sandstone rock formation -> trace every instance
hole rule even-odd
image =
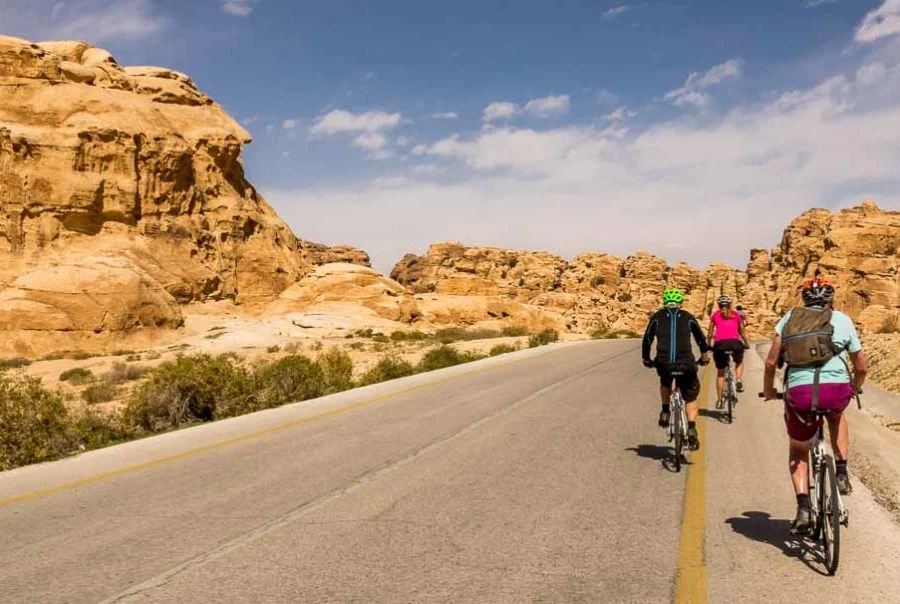
[[[413,294],[397,282],[382,275],[373,269],[353,264],[335,263],[318,267],[309,275],[284,291],[279,298],[265,309],[264,316],[301,313],[333,317],[334,327],[345,327],[353,323],[347,317],[367,317],[395,322],[398,329],[409,327],[428,331],[447,326],[477,327],[498,329],[509,326],[520,326],[533,331],[549,328],[565,330],[565,322],[562,315],[531,305],[524,304],[500,295],[481,295]]]
[[[750,311],[749,330],[754,337],[768,336],[777,318],[798,301],[798,287],[818,269],[837,284],[837,304],[868,330],[879,330],[888,320],[895,321],[900,311],[900,278],[897,271],[900,258],[900,212],[885,212],[869,201],[858,207],[837,212],[815,209],[802,214],[785,230],[781,244],[771,251],[753,249],[746,272],[718,264],[699,270],[682,263],[671,267],[662,259],[643,252],[624,258],[601,253],[583,254],[569,261],[545,252],[522,252],[491,248],[468,248],[456,243],[433,244],[424,256],[407,255],[395,267],[391,276],[413,292],[446,295],[496,295],[528,305],[555,311],[565,316],[567,329],[583,332],[642,329],[649,313],[658,307],[660,293],[668,286],[678,286],[687,293],[686,308],[702,319],[707,319],[717,297],[726,292]]]
[[[34,43],[0,36],[0,330],[4,330],[0,353],[30,354],[59,346],[61,333],[76,346],[102,345],[115,332],[177,327],[181,321],[179,303],[227,298],[243,304],[268,303],[317,264],[339,260],[369,264],[367,255],[352,248],[332,248],[299,240],[246,180],[239,156],[251,136],[183,74],[157,67],[121,68],[109,53],[82,42]]]

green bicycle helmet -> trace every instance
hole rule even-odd
[[[685,298],[684,293],[680,290],[676,288],[668,288],[663,294],[663,304],[666,305],[674,304],[675,305],[679,305],[683,304]]]

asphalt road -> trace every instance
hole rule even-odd
[[[677,474],[666,467],[666,444],[657,425],[656,375],[642,368],[636,341],[615,341],[540,349],[185,431],[0,475],[0,601],[11,602],[664,602],[679,600],[796,602],[816,594],[830,601],[900,601],[897,555],[900,550],[900,530],[860,484],[848,502],[852,514],[838,577],[823,577],[810,549],[786,535],[794,503],[786,468],[786,442],[779,410],[745,394],[735,425],[724,425],[708,412],[702,423],[704,446],[688,471]],[[747,389],[754,392],[761,362],[752,356]]]

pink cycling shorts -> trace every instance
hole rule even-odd
[[[784,417],[788,435],[794,440],[805,442],[813,438],[822,422],[822,418],[810,413],[813,390],[813,385],[795,386],[789,389],[789,402],[785,401],[785,410]],[[818,410],[829,410],[833,416],[839,416],[848,406],[855,393],[852,386],[848,383],[839,384],[819,384],[819,393]]]

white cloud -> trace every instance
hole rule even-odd
[[[396,138],[395,144],[398,146],[403,147],[407,146],[410,142],[409,138],[405,136],[400,136]]]
[[[519,110],[519,106],[514,103],[501,101],[491,103],[484,109],[482,121],[489,122],[500,119],[507,119],[516,115]]]
[[[56,21],[59,16],[66,6],[66,2],[57,2],[52,9],[50,17],[51,21]]]
[[[900,34],[900,0],[884,0],[883,4],[878,8],[868,13],[856,31],[855,40],[860,43],[870,43],[889,36]]]
[[[295,119],[287,119],[283,121],[282,126],[283,129],[290,130],[296,128],[298,121]]]
[[[292,152],[288,150],[284,151],[281,154],[283,158],[288,159],[292,154]]]
[[[417,175],[436,175],[445,172],[445,169],[437,165],[433,164],[421,164],[413,167],[413,172]]]
[[[13,16],[7,21],[4,9],[0,9],[0,24],[10,22],[14,24],[21,20],[25,28],[19,35],[29,35],[30,31],[34,31],[35,37],[49,37],[59,39],[82,39],[97,44],[120,40],[129,41],[147,39],[159,33],[169,26],[169,20],[157,13],[154,3],[150,0],[80,0],[56,3],[50,12],[50,20],[53,25],[48,29],[45,24],[33,24],[34,30],[29,27],[29,19],[34,16],[35,4],[17,11],[14,0],[12,6]]]
[[[271,133],[275,131],[275,126],[271,124],[268,124],[266,127],[266,131],[267,133]]]
[[[856,76],[857,81],[864,85],[873,85],[885,79],[888,75],[888,69],[883,63],[876,61],[857,69]]]
[[[748,249],[775,244],[788,220],[809,207],[848,205],[871,195],[884,207],[900,207],[900,145],[900,70],[891,62],[879,79],[857,74],[882,71],[860,65],[822,80],[814,87],[770,94],[765,102],[738,104],[723,114],[701,114],[689,120],[661,118],[636,132],[573,125],[542,130],[510,127],[495,128],[464,137],[456,135],[417,149],[420,155],[437,158],[454,165],[453,182],[401,181],[351,184],[332,188],[267,192],[267,197],[306,237],[318,240],[350,240],[368,250],[379,268],[388,268],[407,251],[421,252],[434,241],[459,240],[472,244],[548,250],[568,256],[591,249],[624,254],[649,247],[672,262],[684,259],[697,264],[719,259],[743,265]],[[721,222],[708,220],[711,207],[728,214],[731,226],[723,238]],[[323,211],[313,225],[307,221],[304,208],[313,203]],[[698,76],[693,81],[712,81],[718,78]]]
[[[611,91],[605,89],[601,89],[597,94],[597,100],[598,104],[605,107],[609,107],[614,105],[619,102],[619,98],[616,94]]]
[[[428,146],[424,144],[417,144],[412,150],[412,154],[418,156],[422,156],[427,154]]]
[[[241,120],[241,123],[246,126],[249,126],[261,120],[262,116],[258,114],[253,115],[245,118]]]
[[[235,16],[242,17],[250,16],[259,0],[223,0],[222,9],[225,13]]]
[[[360,135],[354,140],[354,145],[360,148],[370,151],[378,151],[384,148],[388,142],[387,138],[382,134],[375,132],[368,132]]]
[[[838,0],[807,0],[804,6],[807,8],[812,8],[820,6],[827,4],[832,4],[837,3]]]
[[[449,120],[457,120],[459,117],[457,113],[453,112],[440,112],[432,115],[432,119]]]
[[[382,111],[375,111],[357,114],[337,109],[318,117],[310,132],[312,136],[331,135],[341,133],[376,132],[387,131],[394,129],[401,123],[402,117],[398,112],[390,114]]]
[[[630,110],[625,106],[620,106],[615,110],[603,116],[603,120],[611,122],[621,122],[632,118],[636,116],[635,112]]]
[[[608,19],[613,19],[619,16],[632,10],[633,6],[626,4],[623,4],[612,7],[603,13],[603,18]]]
[[[526,103],[522,111],[532,116],[536,117],[545,118],[562,115],[568,112],[570,107],[570,99],[569,95],[558,95],[531,100]]]
[[[714,66],[704,73],[694,72],[690,74],[682,87],[668,92],[664,95],[665,100],[669,100],[676,106],[694,105],[700,107],[706,106],[709,101],[709,95],[701,91],[721,83],[726,80],[738,77],[742,70],[743,62],[738,59],[732,59],[721,64]]]

